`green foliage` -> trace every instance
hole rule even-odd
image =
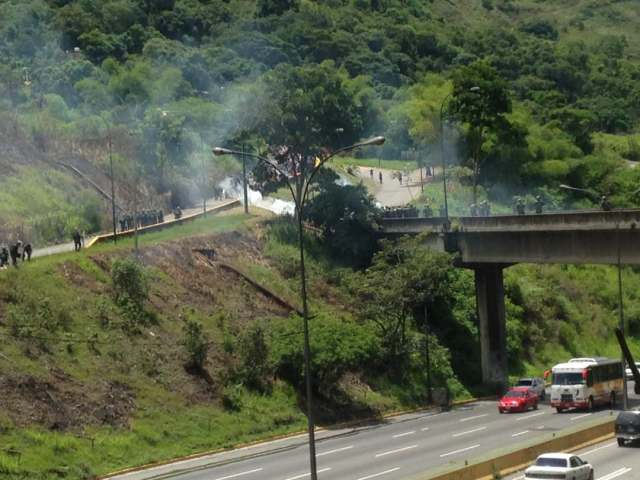
[[[202,324],[192,320],[185,320],[183,327],[183,338],[181,342],[189,358],[189,366],[198,370],[202,370],[206,362],[209,348],[209,340],[203,330]]]
[[[374,199],[367,193],[367,189],[361,184],[354,186],[341,186],[330,180],[320,186],[320,192],[309,202],[305,212],[305,217],[323,230],[325,240],[337,258],[345,258],[352,266],[361,267],[368,264],[377,247],[377,242],[375,234],[379,227],[379,213],[374,204]]]
[[[133,259],[128,258],[126,259],[117,259],[112,262],[111,277],[115,303],[120,306],[129,321],[129,327],[135,331],[139,326],[147,324],[150,318],[145,309],[145,304],[149,296],[149,279],[148,274],[140,263]]]
[[[332,390],[337,382],[344,373],[365,368],[375,368],[379,361],[379,342],[373,330],[370,326],[360,324],[347,317],[340,318],[332,314],[318,312],[310,322],[311,360],[314,388],[318,392],[327,392]],[[304,377],[302,319],[296,316],[285,320],[273,321],[271,331],[271,346],[270,355],[279,377],[287,380],[297,386],[301,386]]]

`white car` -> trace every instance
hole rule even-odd
[[[559,478],[570,480],[593,480],[594,476],[594,470],[592,466],[577,456],[572,454],[560,453],[548,453],[539,456],[533,465],[526,469],[524,479],[529,480]]]
[[[528,387],[530,391],[534,393],[538,396],[539,400],[544,400],[545,396],[545,381],[541,378],[533,377],[531,378],[520,378],[515,386],[520,387]]]
[[[629,380],[633,380],[634,379],[633,376],[631,369],[627,367],[625,370],[627,379]],[[638,368],[640,371],[640,362],[635,362],[636,368]]]

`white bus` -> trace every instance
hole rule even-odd
[[[592,410],[595,405],[609,404],[613,407],[618,399],[623,395],[623,369],[621,361],[600,357],[595,358],[575,358],[568,361],[554,366],[551,371],[552,375],[552,381],[550,403],[559,412],[569,408],[585,408]]]

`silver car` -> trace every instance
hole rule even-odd
[[[576,455],[563,453],[548,453],[539,456],[536,460],[534,464],[525,470],[525,480],[560,478],[571,480],[593,480],[594,476],[594,470],[592,466]]]
[[[532,392],[536,394],[541,401],[545,399],[545,383],[544,379],[536,377],[532,377],[528,378],[520,378],[515,386],[522,387],[528,387]]]

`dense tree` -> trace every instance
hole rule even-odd
[[[512,141],[522,143],[522,134],[511,125],[505,115],[511,111],[511,103],[506,83],[490,65],[482,60],[456,71],[453,78],[453,93],[450,109],[457,119],[465,124],[465,138],[473,174],[473,201],[477,204],[477,188],[481,167],[492,145],[486,141],[491,137],[504,141]],[[499,142],[493,141],[494,146]]]

